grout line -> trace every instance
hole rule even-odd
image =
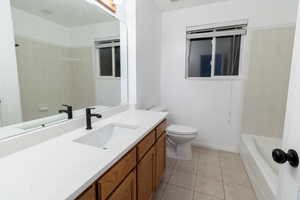
[[[251,181],[248,173],[245,166],[243,161],[240,155],[240,158],[244,171],[246,174],[251,187],[251,191],[252,190],[254,194],[256,199],[258,199],[255,191],[253,185]]]
[[[165,194],[166,188],[168,184],[166,183],[160,183],[164,185],[162,185],[163,188],[161,192],[161,194],[157,200],[162,200]]]
[[[224,195],[223,198],[220,198],[216,196],[209,194],[201,192],[196,191],[195,188],[196,187],[193,187],[193,191],[194,191],[193,195],[195,195],[195,193],[197,193],[213,198],[217,200],[225,200],[225,190],[223,180],[222,170],[221,166],[220,159],[219,151],[218,150],[214,150],[212,151],[216,151],[218,164],[221,174],[220,175],[220,179],[218,179],[218,183],[220,180],[222,185]],[[198,161],[199,167],[197,164],[198,169],[200,166],[201,162],[199,162],[200,160],[198,158]],[[197,175],[195,175],[200,177],[199,170],[197,170]],[[211,177],[207,177],[208,179]],[[198,178],[197,176],[196,178]]]
[[[222,162],[220,156],[220,151],[218,151],[218,157],[219,165],[221,172],[221,180],[224,194],[224,198],[222,199],[226,200],[226,193],[225,186],[223,169],[221,162]]]
[[[217,200],[225,200],[218,197],[208,194],[201,192],[194,191],[194,195],[196,193],[201,194],[208,197],[213,198]],[[193,195],[193,197],[194,197],[194,196]]]
[[[257,198],[256,194],[253,188],[253,186],[251,182],[248,174],[245,168],[245,166],[239,154],[239,158],[234,158],[232,159],[237,160],[241,163],[242,167],[242,171],[244,171],[241,173],[245,173],[250,184],[250,187],[246,185],[237,183],[225,183],[224,181],[223,170],[224,170],[222,166],[223,165],[221,165],[223,185],[224,186],[225,198],[226,200],[226,193],[225,186],[229,186],[232,187],[236,186],[245,188],[246,189],[251,189],[253,192],[257,200]],[[220,158],[220,165],[222,161]]]

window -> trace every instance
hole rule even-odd
[[[242,40],[242,36],[246,34],[246,29],[247,23],[243,23],[238,25],[227,25],[221,26],[213,25],[207,26],[204,28],[196,27],[192,27],[188,28],[186,35],[187,35],[187,42],[186,65],[186,78],[204,77],[208,78],[217,77],[234,77],[239,76],[240,70],[239,64],[240,62],[240,53]]]
[[[120,52],[120,41],[121,40],[117,39],[115,40],[111,40],[99,41],[95,42],[95,45],[98,56],[98,60],[99,74],[100,77],[104,77],[117,78],[121,77],[121,73]]]

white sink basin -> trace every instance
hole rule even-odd
[[[135,130],[139,127],[135,126],[120,124],[109,124],[109,125],[102,127],[103,128],[93,130],[88,134],[73,141],[75,142],[95,147],[100,148],[105,150],[113,147],[119,145],[122,140],[124,141],[124,138],[129,137],[135,134]]]

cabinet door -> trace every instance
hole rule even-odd
[[[166,136],[164,132],[158,140],[157,139],[156,148],[156,189],[157,189],[160,183],[161,179],[164,174],[166,165]]]
[[[116,190],[109,198],[109,200],[136,200],[136,172],[134,169],[134,171],[130,173],[127,177]]]
[[[139,163],[138,162],[137,169],[137,192],[138,200],[151,200],[155,187],[155,180],[156,160],[155,149],[153,146],[149,151]]]
[[[111,193],[115,190],[122,181],[130,172],[136,165],[136,148],[132,150],[119,161],[107,172],[98,180],[98,195],[100,200],[106,200]]]
[[[156,129],[157,134],[157,138],[158,138],[163,134],[164,134],[167,127],[167,120],[165,120],[159,124]]]
[[[96,187],[94,183],[92,186],[79,196],[76,200],[96,200]]]
[[[149,150],[154,144],[156,140],[156,131],[154,130],[148,134],[137,146],[137,156],[139,162],[143,157]]]

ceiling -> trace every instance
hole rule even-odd
[[[209,4],[219,2],[226,1],[228,0],[154,0],[161,10],[165,11],[177,9],[184,8],[186,8],[201,5]]]
[[[64,26],[69,27],[73,27],[104,22],[117,20],[108,14],[97,6],[86,2],[86,0],[10,0],[13,7],[20,9],[24,11],[51,21]]]

